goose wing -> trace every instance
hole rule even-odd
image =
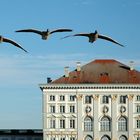
[[[58,30],[54,30],[49,33],[51,34],[57,32],[71,32],[73,30],[71,29],[56,29]]]
[[[25,29],[21,30],[17,30],[16,32],[30,32],[35,33],[41,35],[42,35],[42,32],[38,30],[32,29]]]
[[[106,41],[110,41],[121,46],[122,47],[123,47],[125,46],[121,44],[109,37],[102,35],[98,35],[98,38],[108,40]]]
[[[60,39],[62,39],[74,36],[81,36],[90,37],[90,35],[88,34],[82,33],[78,33],[80,34],[69,35],[62,38]]]
[[[18,44],[15,42],[9,39],[5,38],[3,38],[3,42],[6,42],[11,44],[21,49],[26,52],[28,52]]]

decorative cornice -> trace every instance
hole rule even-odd
[[[38,86],[42,89],[40,90],[47,89],[78,89],[76,90],[81,89],[92,89],[99,90],[103,89],[104,90],[109,89],[113,89],[111,90],[116,89],[121,90],[126,89],[124,90],[129,89],[134,90],[138,89],[139,91],[140,87],[140,84],[41,84]]]

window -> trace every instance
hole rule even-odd
[[[119,140],[127,140],[127,137],[123,135],[121,136],[120,136]]]
[[[90,104],[91,104],[91,96],[85,96],[85,103]]]
[[[49,98],[50,101],[55,101],[55,96],[54,95],[50,95]]]
[[[84,120],[84,131],[92,131],[93,129],[93,121],[91,117],[87,116]]]
[[[127,119],[125,117],[121,116],[118,121],[118,130],[121,131],[127,131]]]
[[[105,135],[100,139],[103,140],[111,140],[109,136]]]
[[[59,97],[60,101],[65,101],[65,96],[64,95],[60,95],[60,99]]]
[[[70,137],[70,140],[76,140],[76,138],[74,137]]]
[[[85,140],[93,140],[92,136],[88,135],[85,137]]]
[[[75,101],[75,96],[74,95],[70,95],[69,97],[69,101]]]
[[[65,121],[66,120],[62,119],[60,121],[60,128],[63,129],[65,128]]]
[[[56,138],[55,137],[51,137],[50,140],[56,140]]]
[[[75,106],[74,105],[70,105],[70,109],[69,107],[70,111],[70,113],[75,113]]]
[[[137,137],[137,140],[140,140],[140,137]]]
[[[65,113],[65,107],[66,106],[62,105],[60,107],[60,113]]]
[[[55,105],[50,105],[50,113],[55,113]]]
[[[102,118],[100,123],[101,131],[111,131],[111,123],[110,118],[109,118],[106,116]]]
[[[140,95],[137,95],[136,98],[137,101],[140,101]]]
[[[65,137],[61,137],[60,140],[66,140],[66,138]]]
[[[50,121],[50,128],[55,128],[55,121],[56,120],[52,119]]]
[[[122,96],[121,94],[120,99],[120,103],[125,104],[126,102],[126,96]]]
[[[136,128],[140,129],[140,120],[136,120]]]
[[[139,113],[140,113],[140,105],[137,105],[136,108],[136,112]]]
[[[109,97],[105,95],[102,97],[102,103],[107,104],[109,103]]]
[[[70,121],[70,127],[71,129],[75,129],[75,121],[76,120],[72,119]]]

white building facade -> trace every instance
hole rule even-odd
[[[43,93],[43,136],[44,140],[140,140],[140,77],[140,72],[126,68],[119,67],[123,65],[114,60],[106,60],[96,61],[96,60],[80,68],[78,64],[77,70],[70,73],[66,70],[65,76],[47,84],[40,84],[40,87]],[[119,72],[120,77],[119,79],[113,71]]]

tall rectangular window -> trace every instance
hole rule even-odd
[[[136,98],[137,101],[140,101],[140,95],[137,95]]]
[[[50,113],[55,113],[55,105],[50,105]]]
[[[74,137],[70,137],[70,140],[76,140],[76,138]]]
[[[85,103],[87,104],[91,104],[92,98],[91,100],[91,96],[87,96],[89,95],[85,96]]]
[[[75,121],[76,120],[72,119],[70,121],[70,127],[71,129],[75,129]]]
[[[109,103],[109,97],[105,95],[102,97],[102,103],[107,104]]]
[[[55,96],[54,95],[50,95],[49,98],[50,101],[55,101]]]
[[[55,137],[51,137],[50,140],[56,140],[56,138]]]
[[[65,96],[64,95],[60,95],[59,97],[60,101],[65,101]]]
[[[75,113],[75,106],[74,105],[70,105],[70,113]]]
[[[52,119],[50,121],[50,128],[55,128],[55,121],[56,120]]]
[[[62,119],[60,121],[60,129],[65,129],[65,121],[66,120]]]
[[[136,112],[139,113],[140,113],[140,105],[137,105],[136,108]]]
[[[66,106],[62,105],[60,107],[60,113],[65,113],[65,107]]]
[[[126,104],[126,96],[121,95],[120,98],[120,103],[125,104]]]
[[[75,101],[75,96],[74,95],[70,95],[69,97],[69,101]]]
[[[65,137],[61,137],[60,140],[66,140],[66,138]]]
[[[136,120],[136,128],[140,129],[140,120]]]

